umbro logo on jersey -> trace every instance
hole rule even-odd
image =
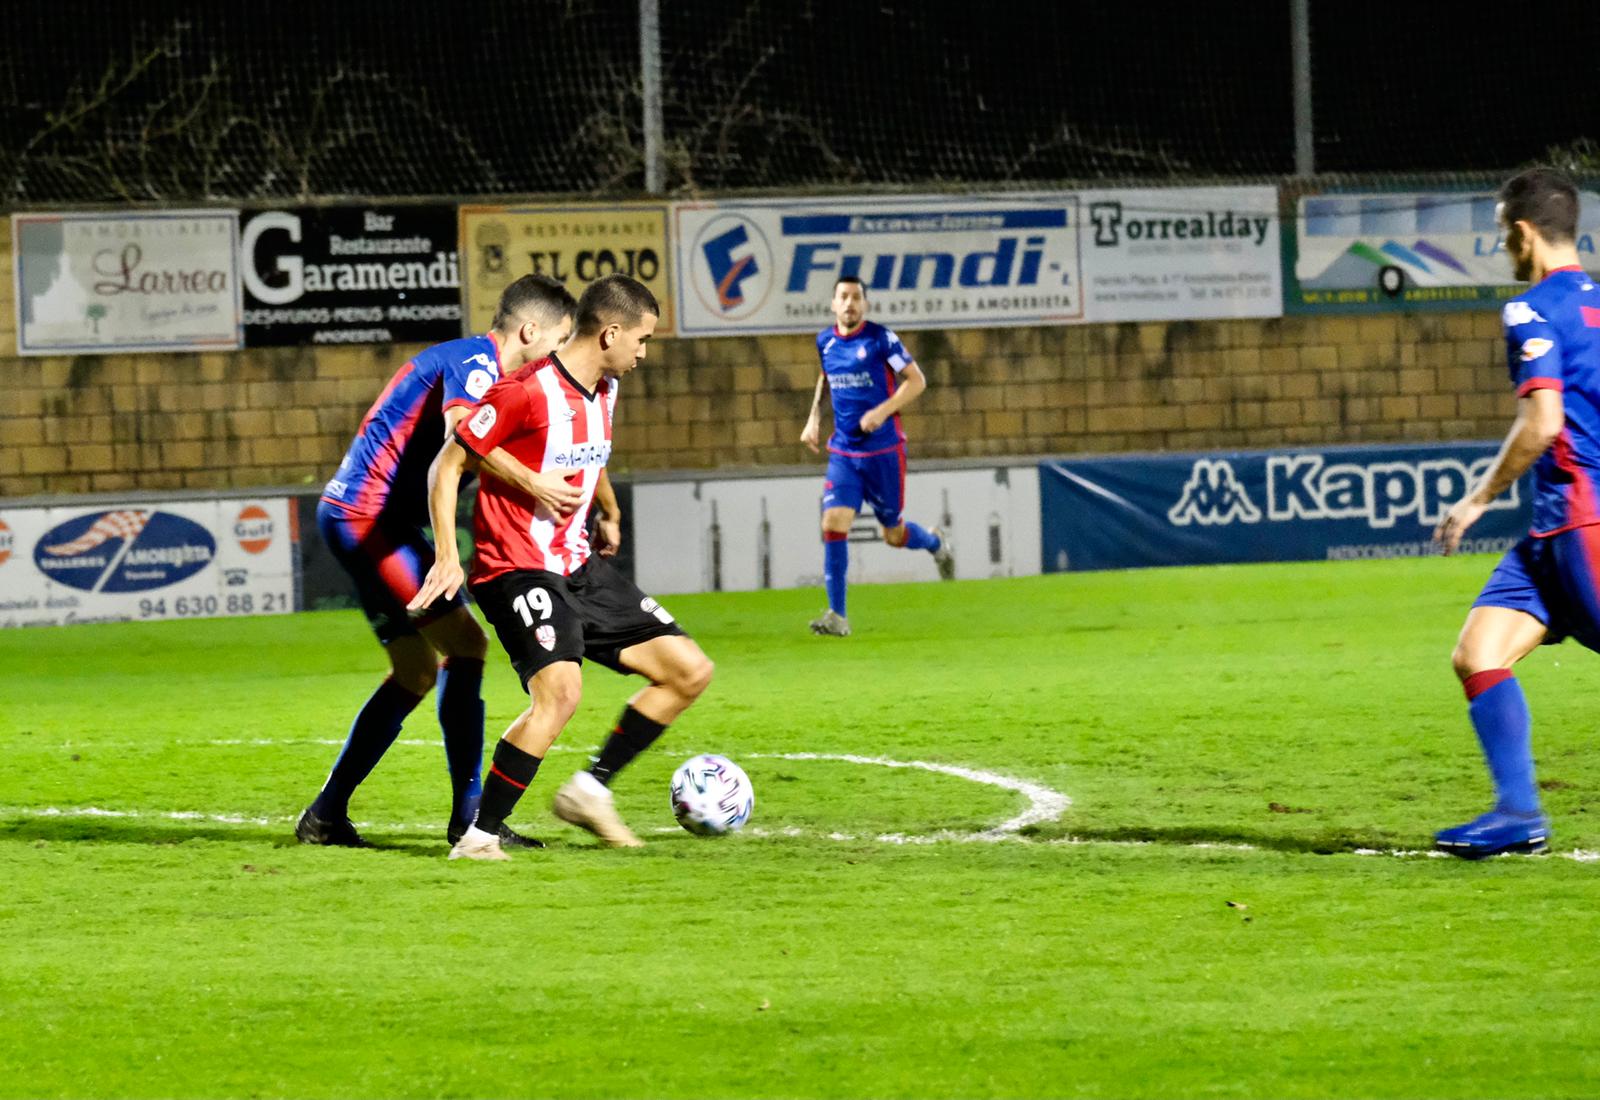
[[[566,407],[558,412],[557,415],[560,420],[569,422],[575,420],[577,414],[575,410],[570,407]]]
[[[1511,327],[1534,322],[1547,323],[1545,319],[1526,302],[1512,301],[1506,304],[1503,310],[1503,322],[1507,327]]]

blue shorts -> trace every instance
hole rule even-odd
[[[864,502],[870,504],[880,525],[890,530],[901,525],[904,502],[904,488],[906,461],[905,450],[902,446],[890,451],[866,457],[852,457],[830,452],[822,504],[823,508],[847,507],[859,513]]]
[[[1591,650],[1600,650],[1600,526],[1586,526],[1543,538],[1526,537],[1504,555],[1472,606],[1499,607],[1522,611],[1542,621],[1549,631],[1544,644],[1553,644],[1570,636]]]
[[[355,516],[324,500],[318,503],[317,516],[319,531],[332,553],[355,582],[358,599],[379,641],[386,645],[400,637],[418,633],[418,627],[430,624],[456,608],[466,606],[462,590],[450,600],[440,599],[414,615],[406,610],[406,604],[415,596],[434,561],[434,551],[420,527],[383,516],[373,517]]]

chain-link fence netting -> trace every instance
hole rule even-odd
[[[367,0],[281,0],[253,5],[147,0],[135,5],[89,0],[23,0],[7,7],[7,63],[0,72],[0,182],[7,205],[383,196],[640,193],[645,184],[638,0],[469,0],[396,4]],[[660,0],[665,189],[674,194],[753,189],[1277,180],[1295,171],[1289,3],[979,5],[882,0]],[[1600,108],[1583,90],[1584,61],[1600,46],[1600,13],[1572,0],[1540,5],[1529,47],[1509,27],[1445,6],[1370,0],[1312,0],[1311,23],[1317,171],[1332,174],[1493,174],[1557,153],[1588,175]]]

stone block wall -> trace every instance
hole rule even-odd
[[[1514,412],[1494,310],[1459,312],[1067,327],[904,332],[903,339],[929,376],[930,388],[904,418],[913,458],[1236,448],[1294,444],[1499,438]],[[321,347],[196,354],[54,357],[16,357],[11,279],[0,284],[0,498],[74,492],[317,484],[329,477],[371,400],[417,346]],[[615,472],[819,464],[798,441],[818,371],[812,338],[790,337],[660,340],[622,391],[616,427]],[[0,263],[11,264],[9,228],[0,243]]]

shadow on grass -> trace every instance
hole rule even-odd
[[[1122,827],[1110,828],[1042,826],[1025,828],[1018,834],[1039,842],[1072,841],[1189,847],[1248,848],[1297,854],[1335,855],[1364,850],[1390,851],[1432,847],[1414,838],[1375,833],[1362,835],[1345,830],[1330,830],[1309,835],[1287,836],[1280,833],[1234,828],[1227,829],[1180,826],[1162,827]]]
[[[294,838],[292,821],[276,824],[70,816],[0,819],[0,844],[34,845],[65,844],[103,844],[173,846],[194,842],[213,842],[277,849],[315,849],[301,844]],[[402,834],[389,833],[378,827],[362,831],[374,851],[438,859],[449,853],[442,823],[436,834],[413,831]],[[518,825],[519,831],[542,840],[549,850],[606,850],[602,844],[552,823],[543,828],[538,824]],[[697,839],[686,833],[649,838],[647,844]],[[515,849],[512,855],[537,855],[536,851]]]

